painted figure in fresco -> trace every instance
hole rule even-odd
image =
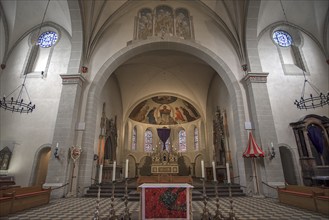
[[[157,26],[156,31],[157,35],[161,35],[168,34],[172,35],[173,31],[173,20],[171,12],[166,9],[161,9],[158,11],[157,18]]]
[[[154,114],[156,109],[156,107],[153,107],[148,113],[147,115],[148,121],[150,124],[157,124]]]
[[[147,113],[149,109],[149,107],[147,104],[146,106],[142,108],[135,118],[136,121],[143,122],[145,119]]]
[[[181,12],[180,11],[176,17],[176,35],[181,38],[186,39],[190,38],[190,31],[189,24],[187,16]]]
[[[176,109],[175,114],[175,120],[178,121],[185,121],[185,120],[181,112],[178,107],[175,107],[175,111]]]
[[[190,115],[190,114],[186,108],[182,107],[179,107],[182,109],[183,113],[185,116],[188,122],[190,122],[194,120],[196,120],[196,118]]]
[[[153,27],[152,20],[152,16],[150,12],[144,12],[140,14],[142,15],[141,16],[139,20],[139,26],[138,35],[138,39],[147,39],[148,36],[152,36],[152,25]]]
[[[164,105],[162,109],[160,109],[160,111],[161,123],[159,124],[169,124],[170,122],[170,118],[171,110],[166,107],[168,106]]]

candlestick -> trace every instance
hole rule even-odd
[[[125,178],[128,178],[128,171],[129,159],[126,159],[125,173]]]
[[[212,160],[213,174],[214,181],[217,181],[217,177],[216,172],[215,162],[213,161]]]
[[[226,163],[227,175],[227,183],[231,184],[229,183],[231,183],[230,177],[230,174],[229,163]]]
[[[116,161],[114,161],[113,164],[113,168],[112,177],[112,181],[115,181],[116,167]]]
[[[101,164],[99,168],[99,181],[98,179],[99,185],[102,181],[102,173],[103,165]]]
[[[201,160],[201,170],[202,178],[205,178],[204,167],[204,162],[205,161]]]

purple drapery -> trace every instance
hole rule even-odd
[[[308,135],[312,143],[316,149],[318,153],[322,154],[323,152],[323,145],[324,145],[322,133],[322,129],[317,126],[312,125],[307,128],[308,132]]]
[[[158,128],[157,131],[158,135],[160,139],[163,143],[163,149],[165,149],[165,144],[170,135],[170,129],[168,128]]]

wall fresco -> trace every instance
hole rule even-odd
[[[200,118],[200,115],[194,106],[188,102],[179,98],[172,96],[156,96],[149,99],[143,101],[136,106],[132,111],[129,118],[136,121],[144,123],[160,125],[170,125],[186,123],[194,121]]]

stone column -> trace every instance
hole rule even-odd
[[[254,134],[257,144],[265,151],[266,155],[264,159],[258,159],[258,178],[260,183],[261,189],[266,195],[276,194],[276,191],[265,185],[260,182],[262,181],[269,185],[275,187],[284,184],[284,178],[279,150],[277,145],[278,143],[270,101],[268,93],[267,84],[267,77],[268,73],[248,73],[244,78],[247,86],[249,106],[250,108],[250,114],[252,121],[254,130]],[[271,161],[268,156],[270,145],[272,142],[275,149],[275,157]]]
[[[76,144],[76,125],[78,118],[78,112],[80,104],[80,99],[82,91],[82,85],[86,78],[79,74],[63,74],[61,76],[63,85],[59,104],[57,118],[55,126],[52,147],[53,145],[52,153],[49,162],[47,176],[45,186],[55,188],[60,187],[70,182],[71,172],[69,164],[70,164],[69,148]],[[52,198],[60,198],[65,196],[69,189],[70,185],[66,186],[52,191]],[[54,157],[55,147],[58,142],[58,157]]]

